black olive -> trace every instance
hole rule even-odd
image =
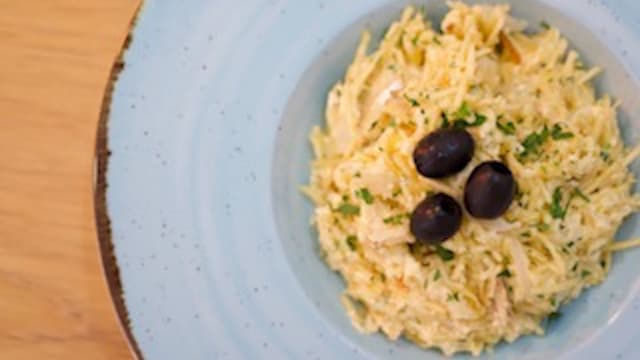
[[[427,244],[437,244],[453,236],[460,229],[462,218],[462,210],[458,202],[448,195],[443,193],[437,193],[437,194],[426,197],[414,210],[411,216],[410,223],[410,232],[421,242]]]
[[[474,150],[474,141],[470,133],[463,129],[449,128],[451,129],[440,129],[430,133],[419,142],[414,150],[413,155],[414,162],[418,172],[424,176],[430,178],[442,178],[456,173],[462,170],[469,162],[472,158]]]
[[[464,194],[464,200],[467,211],[473,216],[478,218],[493,219],[498,217],[505,213],[509,207],[516,193],[516,185],[512,173],[506,165],[497,161],[488,161],[480,164],[473,170],[466,183]]]

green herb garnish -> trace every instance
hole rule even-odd
[[[544,20],[540,22],[540,26],[545,29],[548,30],[550,29],[550,25],[545,21]]]
[[[404,219],[408,217],[408,214],[398,214],[400,215],[396,215],[388,217],[383,219],[383,222],[386,224],[398,225],[402,223]]]
[[[582,278],[588,277],[591,273],[590,271],[586,270],[582,270],[581,275]]]
[[[507,135],[511,135],[515,134],[515,126],[513,122],[509,121],[509,122],[503,124],[499,122],[496,122],[496,125],[499,130],[503,133]]]
[[[503,277],[510,278],[512,275],[508,269],[505,269],[499,273],[498,276],[499,277]]]
[[[562,207],[561,203],[562,199],[562,194],[561,190],[558,186],[554,191],[551,204],[550,211],[552,218],[557,219],[564,219],[566,213],[566,209]]]
[[[578,197],[587,202],[590,202],[590,199],[578,188],[574,188],[569,197],[565,206],[563,208],[561,204],[562,200],[562,193],[559,187],[554,190],[550,210],[553,219],[564,219],[568,211],[570,205],[574,198]]]
[[[470,122],[465,121],[467,120],[462,119],[458,119],[454,121],[453,127],[456,128],[476,127],[481,125],[485,123],[486,121],[486,116],[483,115],[475,112],[474,117],[474,121]]]
[[[346,237],[346,242],[351,251],[356,251],[358,243],[357,237],[353,235],[350,235]]]
[[[466,118],[471,115],[471,111],[469,108],[467,103],[465,102],[464,101],[456,112],[452,114],[455,118],[462,119]]]
[[[447,296],[447,301],[459,301],[459,296],[458,292],[453,292]]]
[[[396,197],[402,193],[402,189],[400,188],[397,189],[392,192],[392,197]]]
[[[448,128],[450,125],[450,123],[447,116],[443,111],[441,114],[442,119],[442,123],[441,127],[444,128]]]
[[[435,281],[439,280],[441,277],[441,273],[439,269],[435,272],[433,279]]]
[[[575,188],[574,191],[575,196],[577,196],[581,198],[583,200],[587,202],[590,202],[590,198],[582,192],[579,188]]]
[[[463,102],[459,109],[450,115],[455,118],[453,125],[454,128],[459,128],[474,127],[482,125],[486,120],[486,116],[478,113],[473,113],[466,102]],[[450,122],[446,114],[443,111],[442,116],[443,120],[442,124],[442,128],[447,128],[451,126]],[[469,122],[465,120],[473,114],[473,121]]]
[[[540,223],[536,225],[538,231],[543,232],[544,232],[550,229],[550,225],[545,223]]]
[[[366,204],[371,204],[374,202],[374,198],[367,188],[361,188],[355,192],[356,197],[358,197],[362,199]]]
[[[410,97],[405,94],[404,97],[411,105],[413,107],[418,107],[420,105],[418,101],[415,99]]]
[[[439,244],[435,246],[435,251],[438,256],[444,261],[448,261],[453,260],[455,256],[454,252],[446,248]]]
[[[337,211],[344,215],[348,216],[353,215],[359,215],[360,211],[360,209],[358,206],[345,202],[341,204],[340,204],[336,210]]]
[[[518,154],[519,159],[523,159],[532,154],[539,154],[539,149],[549,137],[549,131],[546,124],[543,129],[539,132],[534,132],[528,135],[521,143],[525,150]]]
[[[555,312],[550,313],[547,318],[548,324],[550,324],[558,320],[562,317],[562,313],[554,311]]]
[[[551,132],[551,136],[553,140],[559,140],[566,139],[574,137],[573,133],[569,132],[563,132],[561,126],[558,124],[554,124],[554,125]]]
[[[438,45],[442,45],[438,37],[436,36],[433,37],[433,42]]]

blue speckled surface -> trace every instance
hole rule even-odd
[[[171,1],[149,0],[142,11],[131,48],[125,55],[126,67],[115,87],[109,127],[109,145],[113,153],[109,164],[107,201],[113,229],[113,240],[134,335],[144,355],[150,359],[348,359],[370,358],[435,359],[442,357],[438,352],[421,350],[406,342],[390,343],[381,336],[361,336],[351,328],[337,299],[343,283],[320,262],[315,250],[315,237],[308,223],[311,206],[297,191],[296,184],[306,182],[310,152],[306,135],[311,125],[321,122],[326,89],[341,76],[352,55],[359,32],[366,27],[378,33],[411,1],[359,0],[305,0]],[[640,314],[638,250],[617,256],[611,276],[604,284],[589,291],[574,304],[563,309],[564,316],[545,338],[529,337],[499,348],[486,359],[640,359],[640,334],[636,335]],[[608,72],[597,86],[624,100],[620,119],[628,142],[639,140],[640,2],[628,1],[520,1],[511,1],[517,14],[537,23],[542,18],[562,29],[590,62],[602,64]],[[443,1],[412,1],[426,6],[435,17],[442,9]],[[621,238],[640,234],[634,218],[621,230]],[[553,11],[534,5],[540,2],[551,4]]]

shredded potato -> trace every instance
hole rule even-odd
[[[556,28],[550,27],[535,33],[523,33],[527,23],[509,16],[508,5],[467,5],[454,1],[438,32],[420,13],[410,6],[389,29],[376,50],[367,54],[371,39],[366,31],[344,78],[329,92],[326,110],[326,129],[314,128],[310,136],[316,157],[312,165],[310,184],[302,189],[316,204],[314,219],[323,255],[329,266],[342,274],[347,285],[342,301],[357,330],[367,333],[380,331],[393,340],[403,336],[423,347],[439,348],[447,355],[465,351],[476,355],[502,340],[510,342],[525,334],[544,334],[544,320],[588,287],[603,281],[611,265],[611,252],[640,245],[640,241],[614,242],[615,232],[626,217],[639,208],[640,198],[630,193],[635,178],[627,168],[640,149],[627,149],[622,142],[616,120],[616,104],[607,96],[597,98],[590,82],[600,71],[599,67],[587,69]],[[467,177],[475,165],[488,160],[500,160],[508,164],[518,184],[518,196],[505,215],[495,221],[478,220],[465,215],[461,229],[437,251],[429,248],[417,252],[407,217],[428,192],[444,192],[460,200]],[[484,120],[467,128],[477,142],[473,161],[460,173],[442,180],[422,178],[417,172],[412,159],[413,148],[422,137],[457,117],[472,123],[474,116]]]

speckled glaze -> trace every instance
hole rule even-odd
[[[146,359],[440,359],[440,352],[420,349],[405,341],[391,342],[379,335],[361,335],[353,330],[338,300],[343,282],[318,259],[315,234],[309,225],[312,206],[297,190],[297,185],[307,182],[311,153],[306,134],[313,125],[321,123],[326,91],[341,77],[352,56],[360,32],[367,27],[378,36],[408,3],[424,4],[433,21],[444,13],[443,1],[328,0],[148,1],[142,11],[112,101],[108,138],[111,155],[107,177],[107,205],[112,224],[114,248],[133,334]],[[500,345],[485,359],[640,359],[640,293],[639,249],[617,255],[610,278],[602,285],[587,291],[579,300],[561,310],[565,315],[542,337],[525,337],[510,345]],[[514,13],[536,24],[543,19],[561,29],[589,62],[604,65],[607,74],[596,85],[624,101],[619,119],[627,142],[637,142],[640,134],[640,46],[640,2],[630,0],[592,1],[512,0]],[[631,218],[621,230],[620,238],[640,235],[637,219]]]

